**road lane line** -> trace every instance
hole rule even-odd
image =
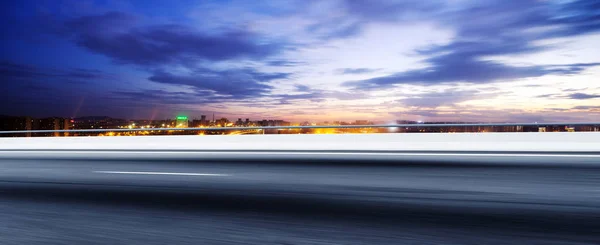
[[[123,171],[92,171],[95,173],[116,174],[122,174],[143,175],[166,175],[187,176],[222,176],[220,177],[227,176],[232,176],[229,174],[224,174],[204,173],[187,173],[167,172],[143,172]]]

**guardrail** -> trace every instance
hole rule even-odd
[[[466,123],[430,124],[426,123],[408,124],[395,124],[373,125],[339,125],[309,126],[262,126],[240,127],[216,127],[194,128],[127,128],[105,129],[80,129],[58,130],[26,130],[0,131],[0,134],[13,134],[36,133],[66,133],[105,132],[124,132],[147,131],[207,131],[230,130],[258,130],[281,129],[326,129],[337,128],[341,129],[362,128],[390,128],[429,127],[491,127],[514,126],[589,126],[596,125],[600,126],[600,122],[579,122],[575,123]]]

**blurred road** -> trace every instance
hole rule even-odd
[[[600,156],[594,155],[569,157],[567,153],[559,156],[540,155],[501,157],[492,154],[478,157],[479,164],[472,159],[461,165],[460,157],[436,156],[422,162],[414,159],[399,161],[324,161],[320,159],[288,161],[217,161],[114,159],[107,161],[87,159],[0,158],[0,244],[600,244]],[[512,164],[517,158],[525,164]],[[487,158],[495,164],[486,164]]]

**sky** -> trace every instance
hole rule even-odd
[[[290,121],[414,120],[425,121],[512,122],[600,122],[600,0],[400,0],[284,0],[262,1],[232,0],[114,0],[1,0],[0,115],[47,117],[108,116],[129,119],[163,119],[183,115],[194,118],[215,113],[219,118],[282,119]]]

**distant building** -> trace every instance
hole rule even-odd
[[[576,131],[589,131],[596,132],[600,131],[600,125],[583,125],[579,126],[576,126],[574,127]]]
[[[205,127],[210,125],[210,122],[206,119],[206,115],[201,115],[200,119],[198,120],[196,119],[192,121],[192,127]]]
[[[68,130],[73,129],[74,121],[74,120],[66,118],[64,119],[63,120],[62,129],[64,130]],[[64,135],[65,136],[69,136],[69,133],[65,132]]]
[[[37,129],[42,130],[68,130],[72,128],[70,125],[71,125],[70,120],[68,119],[53,117],[49,118],[37,119],[33,123],[36,124]],[[43,134],[46,136],[59,136],[62,134],[58,132],[53,132],[55,133],[47,134]]]
[[[209,124],[208,120],[206,119],[206,115],[201,115],[200,124],[200,126],[208,126]]]
[[[216,123],[216,126],[220,127],[224,127],[228,125],[229,124],[229,120],[226,118],[222,118],[217,120],[216,119],[215,125]]]
[[[239,119],[235,122],[235,126],[238,126],[239,127],[244,125],[244,123],[241,118],[237,118]]]
[[[292,123],[282,120],[274,120],[273,124],[275,124],[272,126],[290,126],[291,124]]]
[[[72,119],[73,122],[69,122],[71,128],[76,129],[111,129],[123,127],[129,124],[127,120],[122,119],[118,119],[107,117],[81,117]]]
[[[189,127],[189,123],[188,118],[187,116],[177,116],[176,119],[176,127],[179,128],[185,128]]]
[[[30,117],[11,117],[5,116],[7,117],[0,117],[0,131],[32,130],[33,129],[34,121],[35,120]],[[10,136],[21,137],[25,136],[27,137],[31,137],[31,133],[28,133],[24,134],[19,134],[3,135],[6,136]]]
[[[263,120],[261,121],[257,121],[257,125],[260,126],[290,126],[291,124],[292,123],[282,120]]]
[[[356,120],[355,123],[355,125],[368,125],[369,123],[369,121],[367,120]]]
[[[0,129],[5,130],[32,130],[33,120],[31,117],[7,117],[2,120],[2,124],[0,124]]]
[[[191,126],[192,127],[199,127],[203,126],[202,123],[202,121],[200,120],[194,119],[193,121],[192,119]]]

